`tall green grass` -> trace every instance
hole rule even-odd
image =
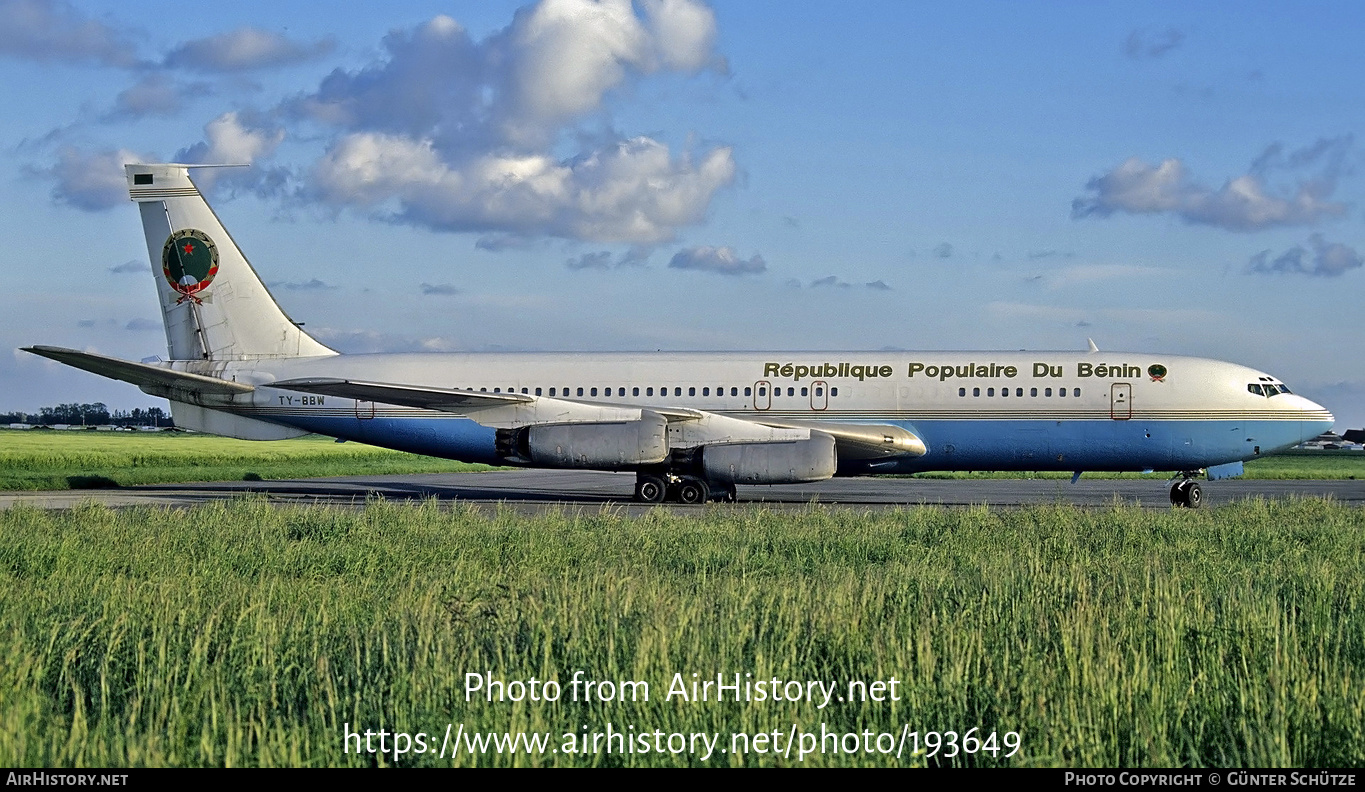
[[[1154,512],[1121,506],[1096,511],[1054,506],[1006,510],[921,508],[869,513],[816,507],[794,514],[715,506],[696,517],[657,511],[635,520],[614,512],[528,517],[438,505],[373,502],[361,510],[276,506],[251,500],[181,510],[82,508],[63,513],[18,507],[0,513],[0,765],[347,765],[393,761],[342,751],[342,726],[441,734],[449,721],[484,730],[570,732],[616,727],[683,732],[838,729],[1018,731],[1024,749],[1010,761],[979,754],[953,763],[1040,765],[1359,766],[1365,750],[1365,512],[1321,500],[1248,501],[1215,510]],[[879,704],[686,703],[662,700],[673,673],[806,680],[899,679],[902,701]],[[466,703],[464,673],[567,681],[577,669],[598,680],[647,680],[652,700],[632,703]],[[403,764],[690,764],[690,755],[461,755],[405,757]],[[896,764],[894,757],[814,754],[804,764]],[[795,757],[719,754],[710,764],[795,764]]]
[[[0,430],[0,490],[48,490],[177,482],[320,477],[358,475],[458,472],[491,469],[483,465],[474,465],[395,451],[357,443],[338,444],[328,437],[312,436],[280,441],[258,442],[182,432],[126,432]]]

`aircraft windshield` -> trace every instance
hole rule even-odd
[[[1271,397],[1282,393],[1287,394],[1291,393],[1290,389],[1283,384],[1266,382],[1260,383],[1248,383],[1247,388],[1250,393],[1267,397]]]

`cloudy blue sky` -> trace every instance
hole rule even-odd
[[[1196,354],[1265,368],[1335,411],[1345,426],[1365,426],[1363,149],[1365,129],[1364,7],[1356,3],[789,3],[728,0],[544,0],[538,3],[389,1],[338,14],[334,4],[0,0],[0,346],[52,343],[137,359],[166,352],[136,209],[125,198],[122,161],[251,162],[201,185],[240,245],[292,316],[340,350],[1083,349],[1089,336],[1103,348]],[[0,356],[0,411],[95,399],[122,408],[153,402],[135,390],[12,351]]]

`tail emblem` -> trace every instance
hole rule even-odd
[[[170,286],[182,296],[177,300],[177,304],[190,300],[197,304],[203,304],[199,296],[212,282],[219,269],[219,256],[215,244],[204,232],[194,229],[182,229],[171,234],[163,246],[163,273]]]

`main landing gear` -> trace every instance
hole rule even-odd
[[[1170,500],[1175,507],[1189,508],[1193,509],[1201,507],[1203,503],[1203,495],[1201,486],[1194,478],[1200,472],[1196,471],[1185,471],[1181,473],[1181,479],[1172,484],[1170,491]]]
[[[726,502],[734,502],[736,498],[736,488],[734,484],[709,483],[703,479],[693,476],[682,476],[670,473],[659,475],[642,473],[638,475],[635,490],[635,500],[644,503],[661,503],[667,500],[687,505],[701,504],[713,499]]]

